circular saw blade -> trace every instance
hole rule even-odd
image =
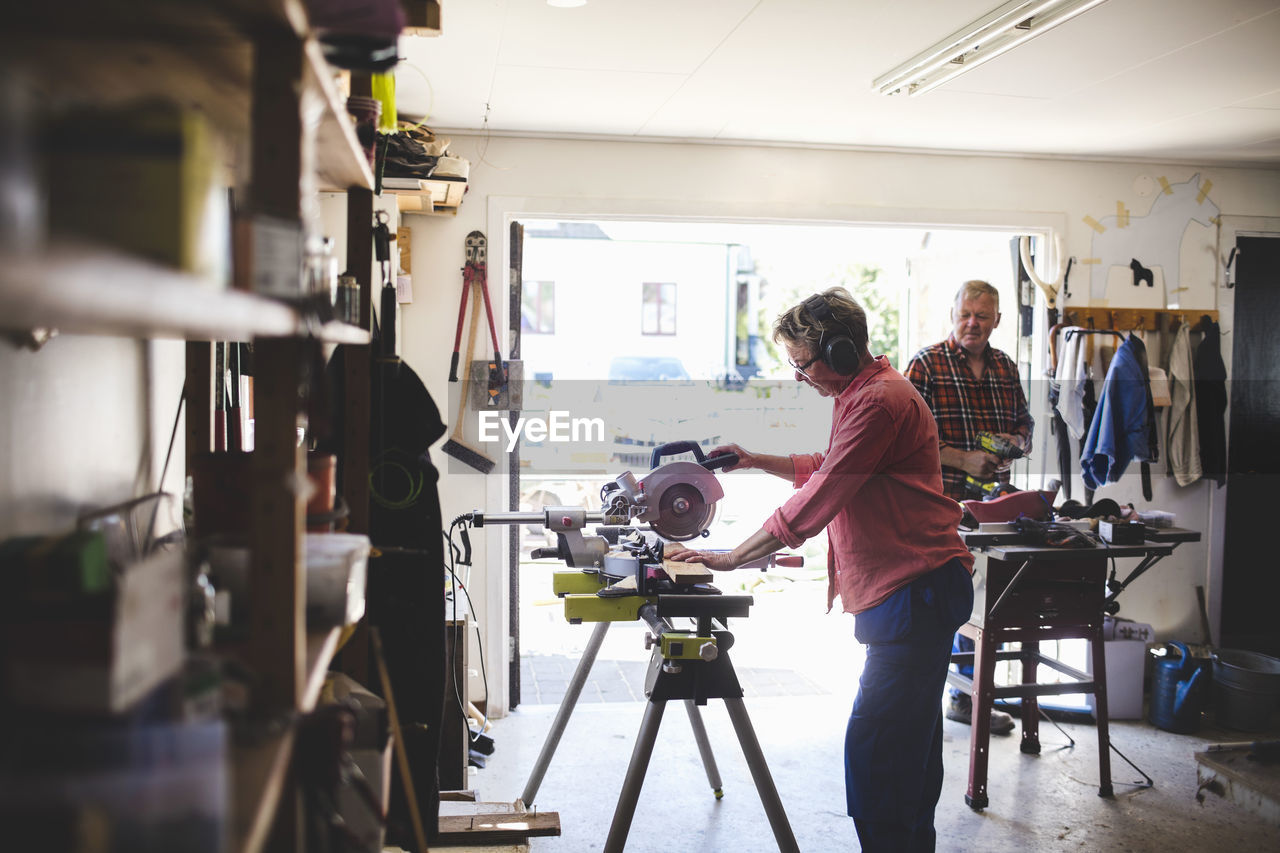
[[[692,485],[684,483],[671,485],[663,491],[659,501],[658,518],[651,522],[652,528],[663,538],[678,541],[690,539],[702,533],[710,524],[714,516],[715,505],[706,503],[698,489]]]

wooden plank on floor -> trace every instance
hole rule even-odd
[[[433,840],[433,846],[448,846],[469,845],[473,846],[523,844],[529,837],[559,836],[561,832],[558,812],[526,812],[523,807],[513,803],[457,802],[442,802],[438,824],[438,834]]]

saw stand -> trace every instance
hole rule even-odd
[[[721,781],[698,706],[715,697],[724,701],[780,851],[794,853],[799,849],[743,701],[743,692],[727,652],[734,639],[724,626],[726,617],[744,615],[751,602],[750,596],[662,595],[657,603],[644,603],[638,613],[655,632],[645,639],[653,648],[644,690],[648,699],[603,852],[620,853],[624,848],[668,700],[679,700],[684,703],[710,786],[718,800],[722,795]],[[524,804],[533,802],[611,622],[598,622],[578,664],[522,795]],[[674,630],[667,617],[693,617],[697,623],[696,632]]]

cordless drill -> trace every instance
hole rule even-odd
[[[979,449],[996,456],[1003,462],[1020,458],[1025,455],[1021,447],[1006,438],[987,431],[982,431],[977,434]],[[1006,492],[1015,490],[1008,484],[995,480],[984,482],[966,473],[965,487],[975,498],[984,499],[997,497]]]

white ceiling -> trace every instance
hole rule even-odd
[[[397,81],[399,109],[442,131],[687,140],[1172,160],[1280,166],[1280,0],[1111,0],[920,97],[880,96],[871,89],[871,80],[1001,4],[1001,0],[590,0],[582,8],[553,8],[542,0],[447,0],[442,4],[443,34],[437,38],[404,37]]]

